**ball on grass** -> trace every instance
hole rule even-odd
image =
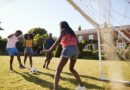
[[[37,71],[37,69],[36,68],[32,68],[30,69],[31,73],[36,73]]]

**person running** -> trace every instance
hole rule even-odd
[[[26,68],[22,65],[19,52],[16,47],[16,44],[18,40],[18,36],[22,35],[22,31],[21,30],[17,30],[15,33],[8,36],[6,48],[8,53],[10,57],[10,70],[13,70],[13,66],[12,66],[14,58],[15,54],[16,55],[19,63],[19,68],[21,69]]]
[[[53,90],[57,90],[58,89],[58,85],[61,72],[64,67],[70,58],[70,63],[69,68],[71,72],[75,77],[79,84],[79,86],[75,89],[78,90],[85,90],[85,87],[83,85],[83,83],[82,83],[80,78],[77,72],[74,68],[78,55],[79,51],[78,50],[78,42],[76,38],[76,36],[74,32],[67,22],[66,21],[62,21],[61,23],[60,21],[60,31],[61,29],[60,37],[58,39],[49,50],[43,51],[46,52],[48,54],[55,50],[56,46],[60,43],[62,45],[63,49],[61,55],[60,61],[55,74],[54,81],[54,86]]]
[[[43,50],[49,50],[50,48],[54,43],[55,42],[53,38],[52,37],[52,33],[49,33],[48,38],[46,38],[43,44]],[[43,68],[44,68],[48,69],[49,63],[50,65],[50,61],[52,58],[53,54],[52,53],[54,52],[52,52],[48,54],[45,53],[46,58],[44,64],[43,63]]]
[[[23,44],[25,48],[24,51],[24,65],[25,65],[27,58],[28,56],[30,61],[30,66],[32,69],[32,61],[33,49],[32,50],[33,44],[33,35],[31,34],[25,34],[24,37],[24,44]]]

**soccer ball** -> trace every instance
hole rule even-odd
[[[35,68],[31,68],[31,73],[36,73],[37,71],[37,69]]]

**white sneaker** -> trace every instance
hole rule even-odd
[[[78,86],[75,90],[86,90],[85,86],[81,87],[82,86]]]

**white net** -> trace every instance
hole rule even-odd
[[[129,24],[130,24],[129,20],[130,18],[130,0],[73,0],[82,10],[94,20],[100,25],[102,25],[106,22],[108,24],[112,24],[110,25],[116,26],[114,25],[119,26]]]
[[[129,46],[130,41],[130,37],[128,37],[129,31],[130,31],[130,27],[128,28],[124,27],[124,25],[129,25],[130,23],[130,22],[127,21],[130,19],[130,1],[128,0],[73,0],[74,3],[77,4],[80,9],[95,22],[96,22],[100,29],[101,45],[102,52],[103,52],[106,59],[106,60],[101,63],[103,63],[101,67],[103,68],[101,70],[103,77],[107,78],[109,77],[111,81],[112,79],[119,80],[126,80],[130,81],[130,78],[127,76],[130,76],[130,58],[129,60],[130,54],[130,44]],[[86,20],[91,23],[88,18]],[[129,73],[127,72],[128,70],[129,72]],[[116,27],[119,26],[118,28]],[[107,66],[107,70],[106,68]],[[121,88],[120,86],[119,88]],[[81,14],[82,16],[82,13]]]

